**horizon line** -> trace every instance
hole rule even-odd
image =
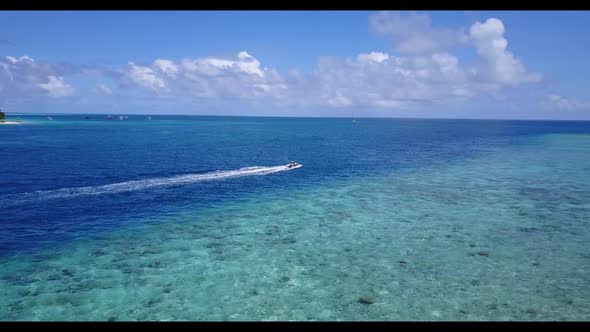
[[[270,115],[233,115],[211,114],[180,114],[170,113],[166,114],[156,113],[78,113],[59,112],[51,113],[19,112],[21,113],[5,111],[3,112],[7,115],[38,115],[42,116],[55,115],[112,115],[117,116],[121,115],[126,116],[173,116],[216,117],[247,117],[270,118],[287,118],[334,119],[399,119],[422,120],[463,120],[498,121],[551,121],[588,122],[590,119],[551,119],[541,118],[533,119],[511,118],[463,118],[441,117],[407,117],[399,116],[395,117],[379,116],[352,117],[348,116],[292,116]]]

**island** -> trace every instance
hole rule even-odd
[[[20,124],[23,122],[21,121],[6,121],[6,116],[4,112],[0,110],[0,124],[7,124],[5,125],[14,124]]]

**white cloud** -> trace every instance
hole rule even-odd
[[[13,64],[17,64],[20,62],[32,64],[34,61],[33,59],[25,55],[17,59],[17,58],[10,56],[6,56],[6,59]]]
[[[504,24],[499,19],[493,18],[489,18],[483,23],[477,22],[472,25],[469,31],[470,38],[475,44],[478,55],[486,62],[487,66],[481,71],[487,78],[502,84],[511,85],[516,85],[529,82],[537,82],[541,80],[541,74],[527,72],[525,68],[520,61],[512,53],[507,50],[508,42],[503,36],[505,32]]]
[[[164,73],[168,76],[173,77],[175,77],[178,72],[178,68],[176,64],[173,62],[169,60],[162,59],[158,59],[154,61],[154,66]]]
[[[585,101],[567,98],[560,95],[555,94],[547,95],[544,105],[547,108],[551,109],[567,111],[590,110],[590,101]]]
[[[209,76],[217,76],[225,74],[229,72],[237,73],[237,74],[241,73],[263,77],[264,73],[260,66],[260,62],[245,51],[243,51],[238,53],[238,60],[226,59],[211,57],[199,59],[184,59],[181,64],[187,71],[196,72]]]
[[[455,29],[432,27],[430,18],[427,14],[391,12],[381,12],[370,17],[370,26],[373,32],[393,38],[394,48],[402,56],[395,56],[379,52],[358,55],[356,62],[332,62],[330,68],[324,67],[323,73],[324,77],[313,77],[328,87],[332,87],[355,104],[390,108],[405,107],[419,103],[443,103],[468,99],[480,94],[489,94],[500,99],[504,89],[527,83],[533,83],[541,80],[541,74],[527,71],[521,61],[508,51],[504,25],[499,19],[491,18],[482,23],[478,22],[472,25],[466,34],[462,28]],[[458,46],[474,46],[481,62],[477,66],[463,64],[448,50]]]
[[[477,93],[473,89],[463,69],[459,67],[458,59],[449,53],[438,53],[427,56],[397,57],[386,53],[374,52],[369,54],[361,54],[354,60],[340,60],[332,58],[322,59],[316,70],[309,76],[290,85],[290,99],[300,103],[312,103],[333,107],[359,106],[364,107],[387,108],[401,108],[423,103],[443,103],[467,98]]]
[[[130,79],[133,82],[140,86],[159,93],[167,91],[167,84],[163,78],[158,75],[152,68],[143,66],[139,66],[132,62],[129,62],[129,68],[126,74],[126,78]]]
[[[281,76],[274,70],[261,67],[260,61],[245,51],[240,51],[235,58],[225,58],[211,57],[191,59],[183,59],[177,62],[165,59],[158,59],[150,66],[140,66],[130,63],[130,67],[123,76],[124,80],[152,92],[167,92],[187,97],[206,98],[237,98],[250,99],[260,97],[282,98],[286,87]]]
[[[442,45],[436,45],[423,52],[410,52],[406,55],[396,56],[381,52],[361,53],[353,60],[340,60],[332,58],[323,58],[312,74],[290,85],[290,99],[305,103],[314,103],[331,107],[359,106],[385,108],[403,108],[461,101],[483,94],[490,94],[497,98],[501,98],[503,90],[525,83],[539,82],[541,74],[528,72],[519,60],[507,50],[507,42],[504,36],[505,31],[502,21],[492,18],[483,23],[476,22],[469,31],[469,35],[483,63],[479,66],[464,65],[455,55],[445,52],[431,52]],[[400,19],[399,13],[388,13],[379,14],[372,18],[383,24],[378,26],[385,31],[394,31],[410,20],[410,26],[420,26],[415,38],[434,37],[443,32],[434,32],[430,27],[430,22],[425,15],[410,15],[408,19]],[[403,35],[406,43],[410,46],[412,37],[410,33]]]
[[[11,56],[7,56],[3,59],[0,59],[0,97],[5,98],[39,97],[46,96],[56,98],[70,96],[74,93],[74,88],[64,81],[64,74],[77,72],[72,66],[61,66],[44,63],[39,63],[29,56],[24,55],[18,58]]]
[[[245,51],[239,52],[236,58],[210,57],[175,61],[158,59],[149,67],[134,66],[127,76],[133,77],[135,83],[149,91],[157,91],[164,88],[177,95],[204,98],[254,99],[259,98],[270,98],[283,105],[323,106],[336,108],[357,107],[367,107],[397,109],[462,101],[483,94],[493,93],[497,97],[504,88],[535,80],[535,75],[531,74],[507,51],[503,25],[499,20],[488,20],[485,24],[477,23],[469,31],[485,64],[480,67],[465,66],[453,53],[439,52],[398,56],[382,52],[361,53],[353,59],[321,58],[316,68],[309,75],[293,71],[284,78],[274,70],[262,67],[259,61]]]
[[[467,37],[462,29],[436,28],[431,27],[431,21],[429,15],[410,12],[406,16],[396,11],[383,11],[371,16],[369,19],[371,30],[377,34],[390,37],[394,43],[394,49],[401,54],[429,54],[446,51],[456,46],[463,44],[467,42]]]
[[[385,53],[377,52],[372,52],[369,54],[359,54],[356,59],[360,62],[369,62],[373,61],[379,63],[389,59],[389,55]]]
[[[242,60],[250,59],[254,59],[249,53],[245,51],[242,51],[238,53],[238,58]]]
[[[412,13],[403,16],[396,12],[382,12],[370,18],[371,28],[378,33],[393,37],[396,53],[377,51],[361,53],[351,59],[321,58],[313,71],[306,74],[293,70],[282,76],[274,69],[263,66],[257,58],[245,51],[226,57],[215,56],[175,60],[159,58],[147,65],[129,62],[127,67],[117,70],[103,71],[102,75],[115,81],[121,88],[134,87],[147,96],[172,97],[174,101],[200,98],[235,100],[265,100],[279,105],[322,106],[330,108],[363,107],[394,109],[405,109],[435,104],[458,102],[484,94],[500,97],[505,90],[526,83],[538,82],[541,78],[540,74],[527,71],[523,64],[509,51],[503,23],[495,18],[473,24],[466,35],[461,29],[432,28],[428,15]],[[0,61],[0,95],[41,93],[54,97],[64,97],[73,93],[74,89],[63,80],[72,69],[37,63],[26,55],[20,58],[8,57]],[[476,65],[467,65],[449,51],[458,44],[474,47],[481,61]],[[113,95],[112,85],[100,83],[95,89],[104,96]],[[584,105],[553,98],[552,102],[564,108]]]
[[[485,65],[475,68],[471,71],[480,83],[482,88],[486,83],[489,89],[494,90],[506,85],[515,86],[524,83],[537,82],[541,80],[541,74],[528,72],[520,61],[512,53],[507,50],[508,42],[504,37],[505,29],[504,24],[499,19],[489,18],[483,23],[477,22],[471,26],[467,35],[462,28],[453,29],[432,27],[430,17],[426,14],[422,14],[411,12],[404,15],[399,12],[392,12],[384,11],[370,17],[370,28],[378,34],[391,37],[394,42],[394,49],[401,54],[409,56],[429,55],[439,53],[443,53],[459,45],[473,45]]]
[[[73,95],[74,91],[73,87],[69,85],[64,82],[63,77],[50,76],[48,77],[49,81],[47,83],[43,83],[39,84],[39,87],[46,91],[50,96],[56,98],[68,96]]]

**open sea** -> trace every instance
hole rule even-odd
[[[138,320],[245,321],[369,321],[498,320],[541,321],[590,319],[590,122],[414,119],[389,119],[297,118],[178,116],[130,115],[128,119],[107,120],[107,115],[50,115],[7,115],[8,121],[20,117],[21,125],[0,125],[0,321],[59,320],[133,321]],[[304,165],[299,169],[287,169],[284,165],[293,160]]]

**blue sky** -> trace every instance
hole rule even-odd
[[[590,73],[590,46],[587,35],[590,31],[590,12],[550,11],[521,12],[451,11],[415,12],[333,11],[183,11],[14,12],[0,12],[0,107],[9,112],[148,113],[311,116],[361,116],[562,119],[590,119],[590,96],[586,94]]]

